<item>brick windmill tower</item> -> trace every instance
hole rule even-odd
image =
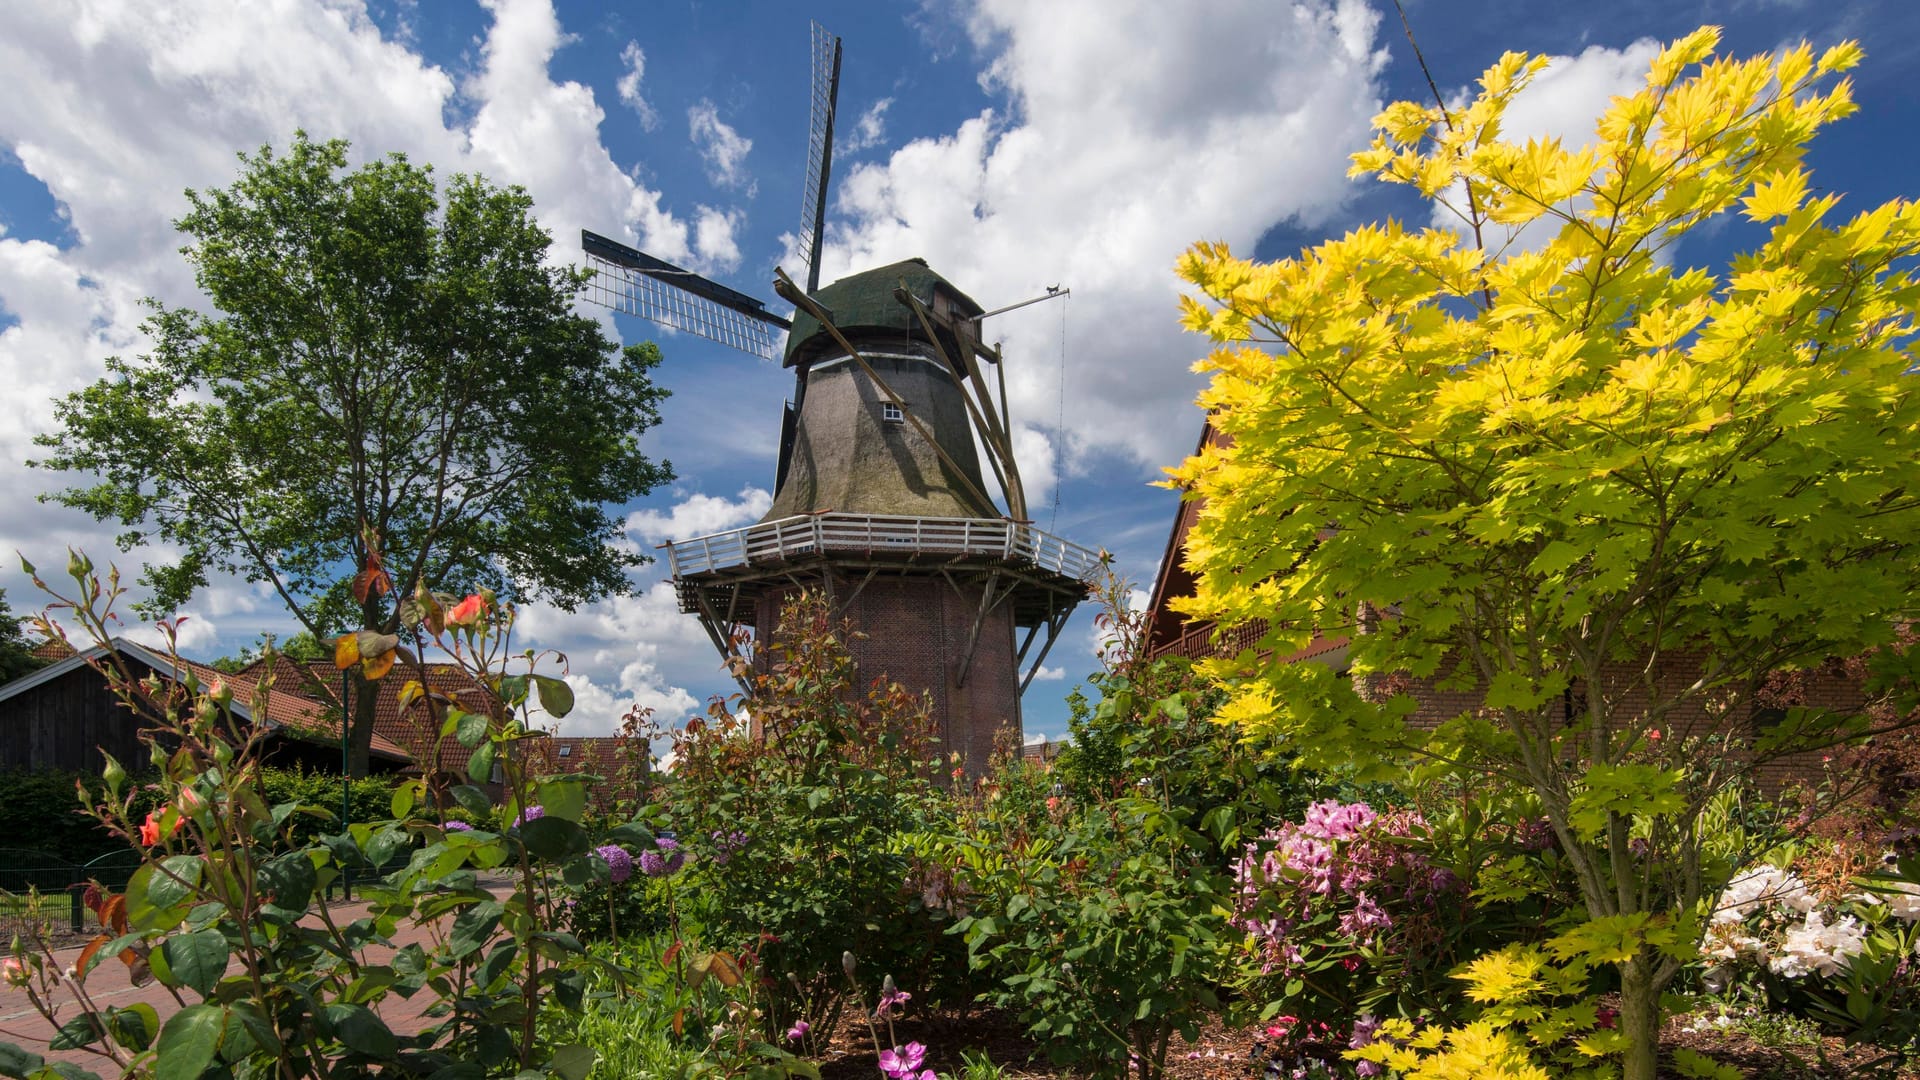
[[[800,236],[808,267],[805,288],[778,270],[774,290],[796,308],[790,322],[755,299],[599,235],[583,233],[583,247],[596,274],[588,287],[591,300],[772,359],[795,372],[794,394],[784,413],[772,509],[754,526],[664,545],[682,610],[697,617],[718,649],[728,657],[773,633],[782,602],[799,588],[817,589],[866,636],[853,647],[862,678],[888,677],[913,691],[929,693],[943,750],[961,754],[970,773],[983,772],[996,738],[1021,733],[1020,698],[1102,565],[1098,553],[1032,527],[1006,418],[1003,356],[981,337],[985,318],[1065,294],[1058,290],[989,312],[918,258],[867,270],[820,288],[818,274],[840,62],[840,42],[815,25],[810,163]]]

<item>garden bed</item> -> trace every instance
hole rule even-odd
[[[1740,1070],[1750,1080],[1808,1080],[1826,1077],[1920,1079],[1920,1065],[1873,1068],[1884,1053],[1871,1047],[1850,1046],[1837,1037],[1820,1038],[1765,1020],[1713,1030],[1696,1030],[1691,1017],[1676,1017],[1664,1027],[1661,1043],[1663,1061],[1679,1049],[1692,1049]],[[1001,1010],[977,1009],[960,1014],[895,1021],[895,1036],[902,1042],[919,1041],[928,1047],[927,1065],[944,1075],[967,1077],[963,1055],[983,1055],[994,1064],[1002,1080],[1085,1077],[1090,1071],[1077,1066],[1053,1064],[1043,1046],[1024,1034],[1016,1018]],[[1269,1075],[1286,1078],[1288,1072],[1267,1073],[1266,1041],[1260,1028],[1227,1028],[1216,1021],[1207,1025],[1191,1043],[1175,1035],[1169,1047],[1166,1065],[1167,1080],[1242,1080]],[[820,1063],[822,1080],[870,1080],[880,1074],[872,1041],[862,1019],[844,1014]],[[1684,1075],[1668,1066],[1662,1069],[1661,1080],[1683,1080]]]

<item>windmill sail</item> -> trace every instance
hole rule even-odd
[[[709,279],[584,229],[581,242],[592,276],[585,286],[586,299],[620,312],[638,316],[768,359],[778,358],[782,332],[790,326],[789,321],[766,310],[762,302]]]
[[[819,266],[823,237],[823,223],[828,192],[842,43],[817,22],[812,25],[812,78],[808,165],[803,201],[799,248],[806,265],[806,289],[810,293],[819,288]]]

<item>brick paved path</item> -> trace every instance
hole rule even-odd
[[[110,1059],[83,1051],[52,1052],[46,1049],[56,1029],[33,1008],[24,989],[0,985],[0,1037],[53,1061],[67,1061],[109,1078],[118,1074]],[[97,1005],[127,1006],[141,1001],[154,1006],[163,1022],[181,1007],[168,990],[151,978],[141,986],[133,986],[127,966],[109,958],[96,965],[85,986]],[[422,992],[410,1000],[390,995],[378,1011],[392,1029],[403,1034],[419,1030],[423,1023],[422,1013],[436,1000],[430,992]],[[402,926],[393,937],[395,949],[417,942],[427,944],[441,928],[437,923],[425,926]],[[365,900],[331,903],[328,911],[339,925],[366,914]],[[69,995],[61,994],[60,1020],[70,1020],[78,1011]],[[64,965],[76,961],[83,946],[79,945],[54,952]],[[505,879],[481,882],[498,896],[512,887]],[[376,947],[368,949],[370,959],[384,960],[393,950]],[[190,990],[183,994],[191,1004],[195,998]],[[317,913],[307,918],[317,924]]]

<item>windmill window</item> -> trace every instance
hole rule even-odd
[[[896,424],[904,423],[905,415],[903,410],[898,404],[891,402],[882,402],[882,420],[887,423]]]

